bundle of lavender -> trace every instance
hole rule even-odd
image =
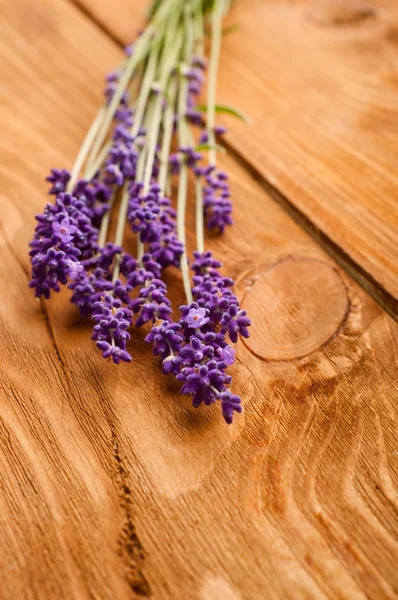
[[[43,214],[36,216],[38,223],[31,246],[32,279],[30,285],[39,297],[49,298],[51,290],[58,292],[62,283],[72,290],[71,301],[95,323],[92,337],[103,356],[116,363],[132,361],[127,346],[130,327],[151,324],[146,340],[160,358],[163,372],[182,382],[181,393],[192,395],[194,407],[220,402],[225,421],[231,424],[234,412],[241,412],[241,399],[230,391],[231,378],[225,371],[233,363],[238,333],[247,338],[250,322],[231,289],[234,281],[220,274],[221,263],[204,249],[204,227],[222,232],[231,222],[231,203],[227,175],[217,168],[215,136],[224,131],[214,123],[217,110],[236,111],[216,106],[215,100],[222,22],[228,0],[162,0],[155,2],[147,27],[126,50],[127,57],[119,70],[107,77],[105,100],[86,137],[71,172],[53,169],[48,179],[55,202],[45,206]],[[180,320],[173,323],[171,305],[161,273],[169,266],[181,267],[187,304],[180,307]],[[193,272],[192,284],[185,247],[185,217],[190,170],[193,174],[196,200],[196,251],[190,267]],[[211,34],[207,106],[197,106],[206,67],[204,55],[204,28],[209,21]],[[137,254],[134,258],[123,249],[123,240],[127,220],[137,237]],[[177,211],[173,208],[168,193],[172,176],[178,176]],[[108,230],[111,218],[117,219],[114,240],[109,240]],[[199,141],[195,142],[194,128],[201,129]],[[172,154],[171,147],[175,136],[178,150]]]

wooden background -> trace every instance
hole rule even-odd
[[[222,237],[208,239],[208,247],[225,260],[225,272],[238,279],[238,293],[253,319],[252,338],[239,343],[233,390],[244,397],[245,413],[228,429],[217,410],[193,410],[171,379],[162,378],[140,331],[132,337],[133,364],[116,367],[101,360],[90,339],[90,324],[80,318],[65,293],[39,304],[28,289],[29,271],[27,248],[35,217],[46,201],[44,177],[52,166],[70,168],[87,127],[99,106],[104,74],[119,64],[122,45],[130,41],[142,23],[145,4],[138,0],[0,0],[1,109],[0,318],[0,596],[1,600],[145,598],[183,600],[332,599],[357,600],[398,599],[398,357],[398,290],[397,267],[398,213],[398,3],[394,0],[238,0],[229,20],[240,28],[224,38],[218,100],[242,108],[254,118],[252,129],[233,121],[225,141],[231,153],[220,160],[231,176],[237,224]],[[178,289],[179,275],[169,274],[169,285]],[[180,290],[175,289],[173,299],[182,299]]]

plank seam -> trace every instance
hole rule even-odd
[[[309,234],[314,241],[325,250],[330,257],[350,276],[394,319],[398,322],[398,300],[392,295],[343,249],[339,246],[326,234],[319,228],[285,195],[260,172],[241,153],[236,150],[232,144],[224,139],[222,143],[228,153],[277,204],[305,231]]]
[[[105,26],[89,8],[84,5],[78,0],[69,0],[76,8],[79,11],[89,20],[96,25],[99,30],[100,30],[118,46],[124,49],[124,44],[120,41],[112,31]]]

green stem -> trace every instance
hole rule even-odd
[[[92,146],[104,119],[105,111],[105,107],[102,107],[97,114],[88,132],[80,149],[72,169],[70,182],[68,182],[67,191],[71,193],[78,179],[81,169]]]
[[[172,80],[169,87],[167,105],[164,112],[163,119],[163,133],[162,144],[160,154],[160,166],[158,179],[158,183],[162,194],[165,194],[167,189],[167,182],[169,170],[169,159],[174,121],[174,111],[177,94],[177,89],[176,82]]]
[[[99,153],[94,162],[88,162],[84,173],[84,177],[87,181],[91,181],[106,159],[112,146],[112,142],[110,141],[105,144]]]
[[[200,56],[204,56],[204,40],[205,36],[204,32],[204,28],[203,9],[202,2],[198,2],[196,9],[195,20],[195,53]]]
[[[138,100],[134,123],[131,131],[133,136],[137,136],[141,127],[145,112],[153,80],[156,70],[160,45],[156,43],[151,50],[140,93]],[[124,185],[122,195],[119,211],[115,237],[115,245],[122,245],[127,216],[129,199],[128,185]],[[118,279],[120,271],[120,262],[121,258],[118,254],[115,259],[113,273],[113,281]],[[144,149],[139,157],[144,156]],[[139,165],[143,162],[139,160]],[[138,165],[137,167],[137,175],[138,173]]]
[[[195,176],[195,225],[196,239],[197,251],[203,254],[204,252],[204,225],[203,202],[203,191],[199,176]],[[191,130],[189,128],[189,139],[191,147],[195,147],[195,142],[194,137]]]
[[[116,195],[116,192],[114,191],[110,200],[109,205],[109,210],[103,215],[100,228],[98,240],[98,244],[99,248],[103,248],[105,245],[108,230],[110,221],[111,213],[114,203]]]
[[[197,251],[203,255],[205,247],[204,244],[204,225],[203,202],[203,192],[201,183],[199,177],[195,177],[195,182],[196,206],[195,222],[196,232],[196,237]]]
[[[131,132],[132,136],[136,136],[140,130],[144,116],[152,86],[156,72],[160,48],[159,42],[152,50],[150,54],[144,76],[135,114],[133,126]]]
[[[186,248],[185,220],[186,214],[186,207],[188,187],[188,169],[185,161],[183,161],[180,168],[178,192],[177,205],[177,230],[179,241],[184,245],[184,251],[181,256],[180,263],[185,293],[188,303],[191,304],[193,300],[190,282]],[[179,146],[185,146],[187,142],[188,126],[186,119],[186,112],[189,84],[185,73],[181,72],[183,68],[187,69],[187,65],[180,66],[180,86],[178,100],[178,138]],[[184,22],[186,35],[185,54],[186,60],[192,55],[193,45],[192,21],[189,7],[185,6],[184,15]]]
[[[138,161],[135,180],[137,182],[142,182],[144,178],[145,168],[146,163],[149,149],[149,139],[150,138],[146,137],[144,146],[141,151]],[[154,105],[153,98],[151,98],[146,111],[145,122],[144,122],[146,127],[149,126],[153,119]],[[137,260],[141,263],[144,252],[144,245],[140,238],[139,233],[137,236]]]
[[[147,194],[149,190],[150,182],[152,175],[155,156],[160,127],[162,112],[164,95],[168,80],[179,55],[182,40],[180,35],[177,35],[177,38],[173,48],[162,63],[161,65],[162,75],[160,81],[158,94],[156,98],[149,136],[148,137],[148,151],[144,177],[144,184],[143,193]]]
[[[185,222],[186,205],[188,182],[188,177],[187,166],[183,163],[180,168],[179,181],[177,204],[177,231],[179,240],[184,246],[184,251],[180,259],[180,263],[184,288],[187,300],[189,304],[193,301],[191,289],[186,249]]]
[[[215,5],[211,17],[211,31],[212,31],[208,81],[207,123],[208,144],[213,147],[215,146],[215,136],[214,132],[215,124],[215,113],[216,99],[217,77],[221,45],[222,31],[222,19],[224,6],[224,0],[215,0]],[[216,150],[212,147],[209,151],[209,165],[216,166]]]
[[[179,13],[177,13],[169,26],[166,36],[163,54],[159,67],[160,74],[161,74],[159,83],[157,87],[158,92],[153,104],[153,108],[150,120],[146,142],[147,149],[146,154],[146,160],[143,181],[143,194],[146,195],[149,191],[160,128],[163,106],[164,93],[181,48],[182,39],[179,31],[175,32],[175,26],[178,20]],[[140,262],[144,252],[144,245],[138,235],[137,242],[137,257]],[[169,43],[173,44],[169,49]]]

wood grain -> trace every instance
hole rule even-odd
[[[398,37],[398,6],[395,0],[240,0],[235,4],[230,20],[238,25],[237,30],[224,38],[218,96],[221,102],[244,109],[254,120],[249,134],[245,126],[231,119],[226,121],[231,128],[226,140],[266,183],[280,192],[279,199],[301,224],[394,316],[398,317],[398,227],[396,158],[398,149],[397,111]],[[103,0],[81,0],[114,36],[125,43],[130,39],[125,19],[118,19],[119,8],[136,23],[138,2],[125,3],[121,0],[112,3],[113,17],[108,19],[109,3]]]
[[[5,600],[137,598],[200,600],[306,599],[391,600],[398,596],[398,545],[397,324],[313,242],[231,157],[222,157],[222,166],[231,173],[236,225],[222,237],[207,239],[208,244],[225,262],[225,272],[237,279],[237,291],[253,317],[255,334],[247,344],[239,343],[237,364],[233,371],[235,391],[244,397],[245,413],[228,429],[217,410],[193,410],[172,380],[163,377],[143,340],[144,332],[135,333],[131,343],[134,363],[117,368],[100,359],[90,339],[90,324],[80,318],[64,292],[47,303],[37,303],[28,289],[27,245],[33,229],[33,216],[46,202],[44,176],[52,166],[69,167],[99,102],[103,74],[119,63],[121,50],[86,16],[65,0],[36,2],[1,0],[0,52],[3,57],[0,274],[0,329],[2,393],[0,399],[0,597]],[[168,280],[174,301],[182,301],[179,274],[171,271]],[[193,212],[190,205],[189,243],[192,248]]]

